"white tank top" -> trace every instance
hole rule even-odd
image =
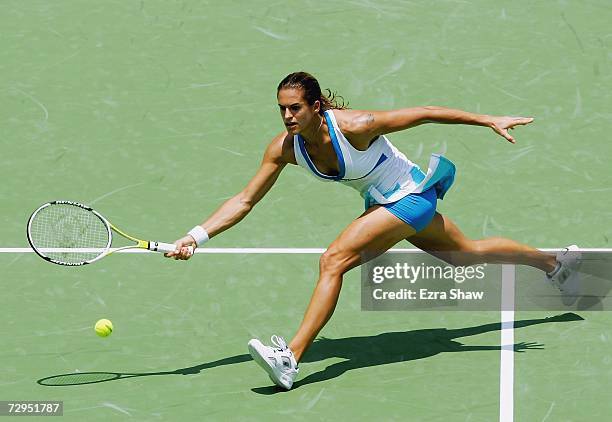
[[[379,136],[365,151],[358,150],[353,147],[340,130],[332,110],[328,110],[324,113],[333,147],[338,160],[339,174],[335,176],[323,174],[316,167],[307,152],[304,139],[299,134],[294,136],[294,147],[296,162],[319,180],[328,181],[336,181],[355,189],[364,197],[366,209],[375,204],[385,204],[395,202],[411,193],[420,193],[435,185],[440,200],[452,183],[456,167],[447,159],[437,154],[432,155],[427,174],[424,174],[418,166],[407,159],[405,155],[395,148],[384,135]]]

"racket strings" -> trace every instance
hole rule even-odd
[[[68,263],[77,263],[91,260],[104,252],[108,246],[109,238],[107,226],[96,214],[80,207],[68,204],[53,204],[40,210],[31,221],[30,234],[34,246],[46,256],[56,260]]]

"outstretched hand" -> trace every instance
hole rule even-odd
[[[193,252],[197,246],[196,243],[191,235],[187,235],[173,243],[176,245],[176,250],[172,252],[166,253],[165,256],[169,258],[173,258],[176,260],[188,260],[193,254]]]
[[[490,126],[496,133],[500,135],[513,144],[516,143],[514,138],[509,134],[509,130],[512,130],[515,126],[522,125],[526,125],[534,121],[534,119],[530,117],[523,117],[493,116],[491,119]]]

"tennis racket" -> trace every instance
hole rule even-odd
[[[58,200],[44,204],[34,211],[28,220],[27,229],[28,240],[33,250],[41,257],[47,261],[58,265],[79,266],[95,262],[117,251],[127,249],[144,249],[164,253],[175,251],[177,247],[173,244],[138,239],[120,230],[99,213],[90,207],[76,202],[62,200]],[[111,244],[113,240],[113,232],[135,243],[130,245],[111,249]]]

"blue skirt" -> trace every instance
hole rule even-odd
[[[394,215],[412,227],[418,232],[424,229],[431,221],[435,215],[438,195],[434,186],[421,193],[412,193],[393,203],[381,205],[388,210]]]

